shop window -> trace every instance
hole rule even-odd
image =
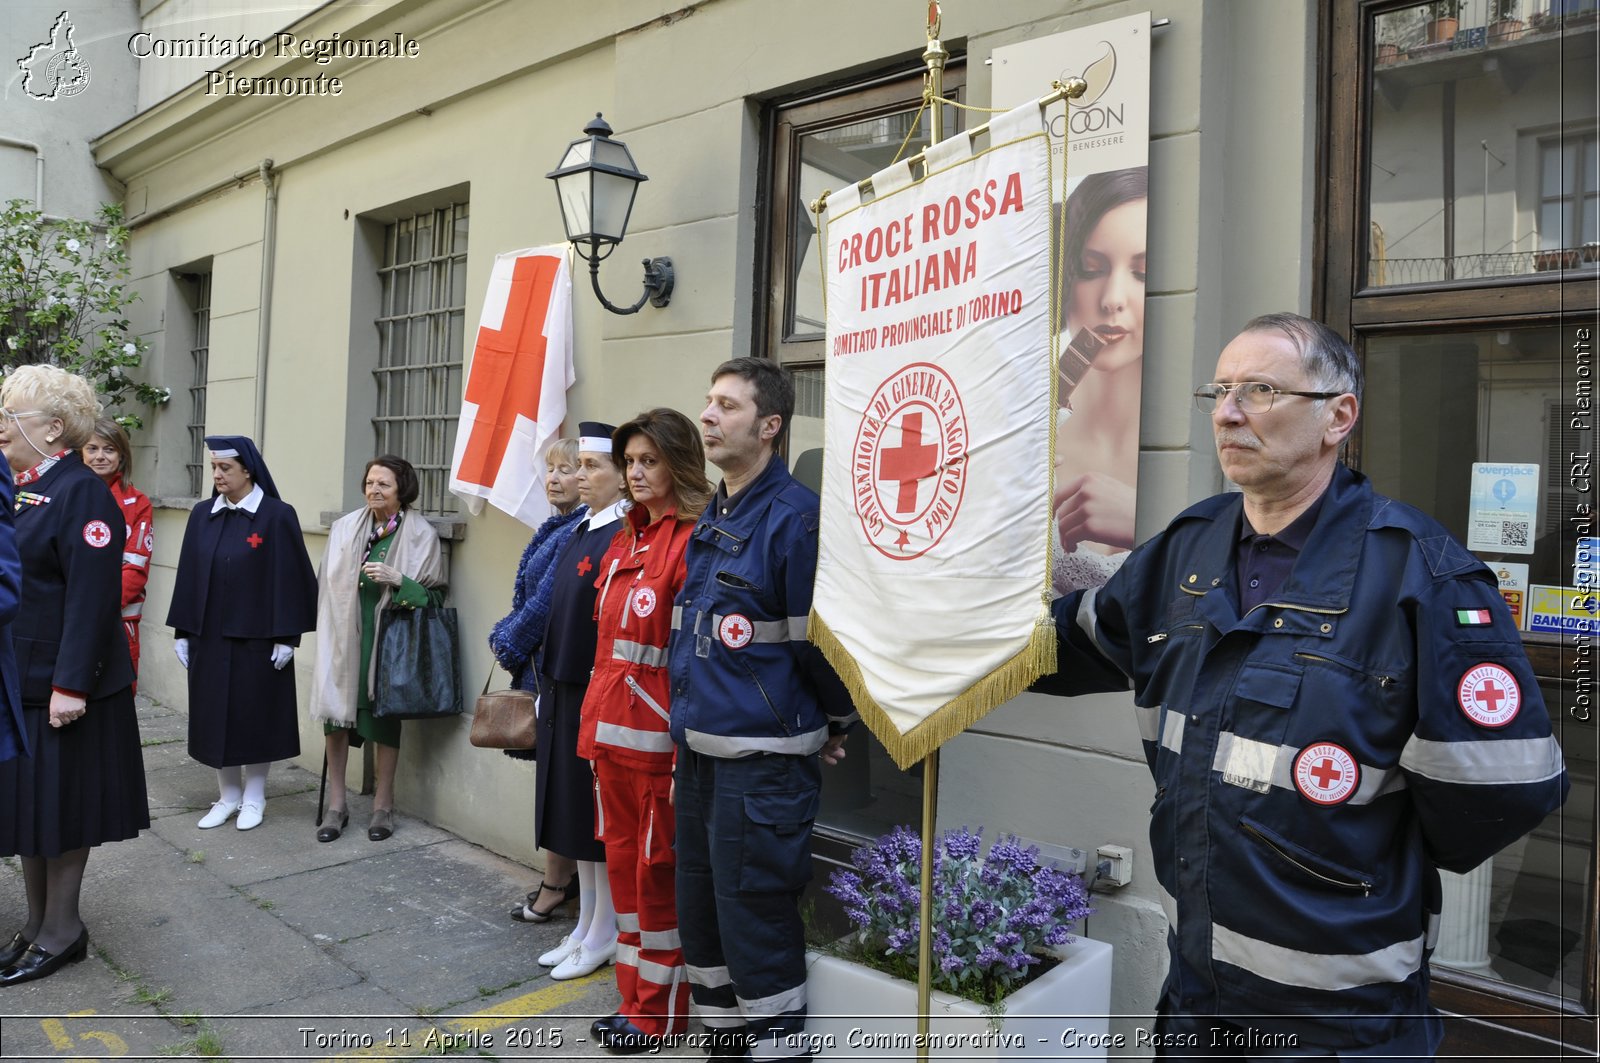
[[[1592,708],[1594,635],[1587,635],[1587,666],[1571,633],[1536,630],[1534,590],[1573,586],[1580,536],[1595,536],[1592,391],[1595,337],[1600,336],[1600,285],[1596,285],[1596,125],[1600,102],[1596,49],[1600,20],[1592,0],[1478,0],[1423,4],[1380,0],[1326,0],[1321,69],[1353,72],[1324,82],[1321,104],[1323,144],[1316,312],[1355,344],[1369,381],[1350,460],[1385,494],[1413,504],[1442,522],[1500,577],[1506,596],[1522,610],[1523,640],[1568,764],[1573,794],[1538,829],[1466,876],[1445,875],[1444,925],[1434,957],[1433,1002],[1445,1012],[1474,1019],[1448,1022],[1444,1051],[1500,1057],[1593,1052],[1596,1041],[1596,718]],[[1484,466],[1519,466],[1516,492],[1491,480]],[[1484,505],[1497,489],[1515,505]]]
[[[762,254],[764,274],[758,284],[757,348],[792,369],[796,386],[796,413],[787,443],[788,456],[796,476],[816,489],[820,487],[825,381],[823,362],[825,320],[817,227],[811,204],[823,191],[842,189],[929,145],[931,116],[921,109],[923,74],[904,72],[773,104],[768,112],[767,225],[771,241]],[[824,834],[843,839],[874,837],[902,824],[916,825],[921,817],[921,770],[900,771],[874,736],[861,728],[851,737],[849,757],[825,773],[820,825]],[[943,85],[948,98],[962,99],[965,65],[957,59],[947,67]],[[962,128],[961,111],[945,108],[946,136]]]
[[[1576,266],[1583,261],[1583,244],[1595,241],[1595,142],[1592,116],[1573,116],[1564,108],[1593,64],[1570,60],[1584,33],[1592,56],[1592,28],[1544,0],[1467,0],[1453,4],[1418,3],[1378,13],[1373,20],[1369,181],[1370,238],[1366,258],[1366,284],[1376,287],[1523,275]]]
[[[378,344],[376,365],[371,371],[376,384],[376,409],[371,421],[377,454],[392,453],[406,458],[417,470],[421,491],[416,508],[430,516],[454,513],[458,504],[448,488],[462,389],[468,210],[467,202],[456,202],[421,210],[387,221],[382,230],[381,256],[377,270],[380,289],[376,325]]]

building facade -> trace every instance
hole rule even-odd
[[[317,557],[330,519],[361,504],[356,480],[367,457],[394,449],[423,472],[423,507],[446,538],[470,694],[491,665],[483,637],[509,604],[511,577],[530,530],[493,510],[469,519],[445,489],[465,364],[494,255],[563,236],[548,172],[594,113],[602,112],[646,173],[622,256],[600,271],[613,302],[636,295],[639,257],[671,256],[678,276],[670,307],[617,318],[575,284],[576,381],[569,417],[618,421],[654,404],[699,411],[711,370],[726,358],[755,352],[795,368],[801,396],[791,460],[820,440],[823,346],[808,300],[808,159],[831,158],[830,172],[866,177],[917,136],[924,4],[757,0],[545,2],[422,0],[304,6],[252,21],[246,4],[145,2],[137,111],[93,142],[93,162],[125,191],[150,377],[174,393],[139,441],[136,478],[160,503],[148,616],[163,617],[187,508],[210,490],[199,439],[208,432],[256,436]],[[1142,541],[1192,501],[1222,489],[1207,422],[1190,403],[1226,341],[1254,314],[1287,308],[1323,317],[1354,338],[1372,380],[1353,463],[1467,537],[1474,461],[1539,464],[1544,508],[1523,542],[1480,553],[1493,563],[1527,564],[1524,584],[1571,585],[1582,516],[1595,497],[1577,456],[1593,453],[1590,343],[1597,309],[1595,5],[1577,0],[1466,1],[1447,36],[1434,5],[1372,0],[1019,1],[944,5],[948,95],[974,108],[988,106],[997,49],[1149,10],[1152,15],[1148,288],[1136,531]],[[1452,1022],[1453,1044],[1516,1054],[1595,1042],[1595,735],[1575,638],[1527,634],[1574,778],[1573,799],[1542,831],[1452,887],[1452,934],[1437,958],[1440,1006],[1476,1018]],[[1115,945],[1112,1012],[1146,1014],[1165,973],[1165,922],[1147,848],[1149,785],[1128,696],[1059,701],[1023,695],[944,748],[939,819],[1088,851],[1114,843],[1134,850],[1132,884],[1101,895],[1086,933]],[[408,725],[397,790],[402,809],[531,863],[531,767],[468,746],[466,719]],[[900,771],[862,734],[846,767],[828,778],[818,867],[899,822],[916,822],[922,777]],[[160,626],[147,624],[143,689],[176,702],[185,688]],[[321,730],[303,725],[303,761],[314,768]],[[339,42],[387,42],[383,54],[349,55]]]

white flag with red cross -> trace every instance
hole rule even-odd
[[[538,527],[552,512],[544,491],[544,454],[558,435],[566,414],[566,392],[574,381],[570,271],[566,245],[522,249],[496,256],[466,379],[449,487],[476,516],[486,502],[532,527]]]
[[[1054,367],[1051,272],[1051,162],[1043,112],[1031,102],[992,121],[984,151],[964,133],[930,147],[915,167],[903,162],[872,176],[870,201],[858,185],[830,194],[826,206],[826,359],[825,449],[818,569],[809,632],[842,676],[867,724],[902,767],[922,757],[1054,667],[1055,634],[1049,615],[1051,472]]]

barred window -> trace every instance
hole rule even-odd
[[[188,389],[190,400],[188,426],[189,451],[186,466],[190,495],[201,498],[207,482],[205,452],[207,383],[208,378],[209,332],[212,274],[205,272],[187,277],[192,295],[192,343],[190,350],[192,372]]]
[[[448,486],[462,387],[468,207],[464,201],[402,218],[385,225],[380,269],[381,297],[379,316],[375,320],[379,341],[378,363],[373,372],[376,382],[375,453],[401,455],[415,466],[420,482],[419,512],[436,516],[457,512],[457,503]]]

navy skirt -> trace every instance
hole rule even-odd
[[[89,701],[85,715],[60,729],[50,727],[47,706],[25,705],[23,715],[33,756],[0,762],[0,855],[50,858],[78,849],[132,838],[150,826],[144,767],[132,690],[127,688],[101,699]]]
[[[536,843],[546,850],[575,860],[596,862],[605,861],[604,845],[595,838],[594,776],[590,763],[576,755],[581,708],[587,684],[562,683],[541,675],[542,688],[537,729],[535,827]]]

